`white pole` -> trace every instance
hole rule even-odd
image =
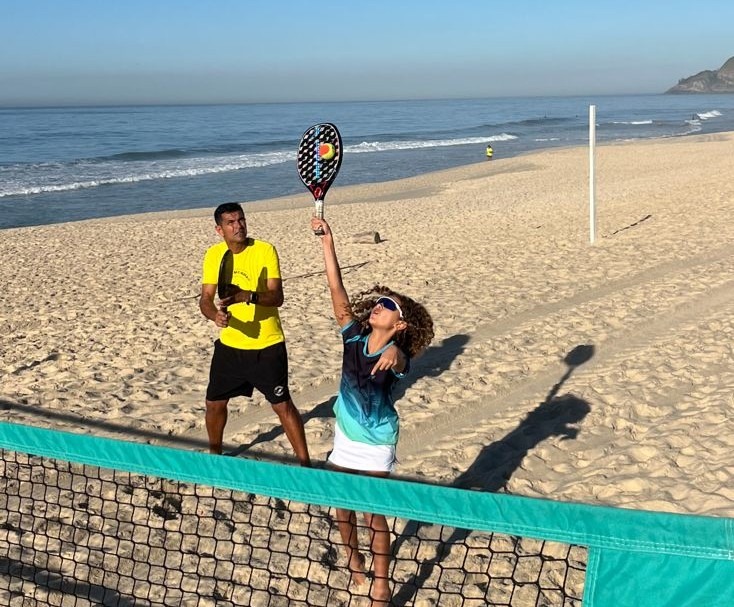
[[[589,195],[590,242],[592,245],[595,241],[595,221],[596,217],[595,200],[595,169],[594,164],[595,144],[596,122],[596,105],[589,105]]]

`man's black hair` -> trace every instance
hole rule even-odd
[[[215,223],[218,225],[221,225],[221,218],[224,213],[241,212],[244,214],[241,204],[236,202],[230,202],[221,204],[215,209],[214,214]]]

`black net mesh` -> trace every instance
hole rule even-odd
[[[0,464],[0,604],[17,607],[52,605],[80,607],[89,605],[322,606],[370,605],[370,576],[362,586],[351,585],[333,509],[263,496],[174,481],[2,450]],[[581,547],[499,534],[459,529],[387,516],[392,540],[390,574],[394,605],[475,607],[481,605],[581,607],[587,551]],[[360,525],[358,532],[369,572],[371,563],[368,528]]]

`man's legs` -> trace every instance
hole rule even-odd
[[[298,459],[302,466],[310,467],[311,463],[305,436],[304,425],[300,414],[294,405],[291,398],[284,402],[273,404],[272,407],[278,416],[281,424],[288,439],[293,448]],[[225,411],[225,421],[226,419],[226,409]]]
[[[222,454],[223,434],[227,419],[227,411],[228,399],[215,401],[206,400],[206,410],[205,419],[209,442],[209,452],[215,454]]]

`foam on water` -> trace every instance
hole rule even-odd
[[[193,208],[232,199],[256,200],[297,193],[303,189],[295,168],[295,148],[305,128],[318,122],[334,122],[341,130],[346,158],[337,185],[379,182],[484,161],[486,144],[493,143],[496,160],[543,148],[584,145],[588,143],[588,106],[597,105],[597,142],[685,136],[695,133],[734,131],[734,96],[718,95],[685,96],[649,95],[643,96],[493,99],[271,104],[217,106],[0,109],[0,228],[136,212]]]

